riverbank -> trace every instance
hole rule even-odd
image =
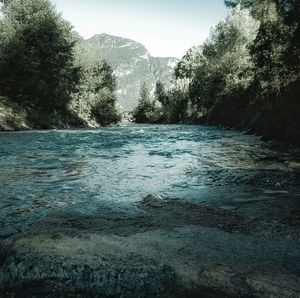
[[[298,102],[296,100],[297,98],[295,94],[292,98],[285,98],[278,100],[271,104],[266,104],[262,106],[251,104],[239,110],[232,107],[228,104],[221,104],[216,106],[206,115],[199,121],[203,124],[216,125],[221,125],[230,128],[238,129],[253,134],[260,136],[264,140],[275,140],[280,142],[289,143],[294,145],[300,147],[299,129],[300,129],[299,113],[300,107]]]
[[[27,119],[27,113],[26,111],[15,104],[10,102],[5,98],[4,97],[0,97],[0,133],[1,131],[5,131],[26,130],[31,129],[30,124]]]
[[[96,128],[101,126],[94,121],[83,120],[71,115],[62,116],[58,114],[54,115],[46,115],[35,109],[31,108],[25,109],[1,96],[0,98],[0,132],[11,131],[18,131],[38,129],[65,129],[88,128]],[[264,140],[276,140],[285,143],[289,143],[298,147],[300,146],[300,138],[298,138],[298,132],[297,127],[293,127],[293,129],[285,129],[286,125],[282,125],[282,129],[279,125],[272,127],[272,123],[268,123],[268,117],[263,112],[251,117],[245,117],[245,119],[239,123],[234,124],[223,121],[219,121],[205,117],[196,120],[190,119],[182,122],[182,124],[210,125],[222,127],[228,129],[237,129],[241,131],[245,131],[250,134],[258,135]],[[156,122],[148,122],[151,124],[159,124]],[[168,123],[163,121],[160,124],[166,124]],[[273,113],[266,113],[269,115]]]
[[[236,201],[230,206],[216,208],[205,205],[188,203],[183,200],[154,197],[149,195],[136,204],[140,211],[135,215],[126,215],[113,212],[108,217],[100,213],[93,217],[77,216],[63,217],[58,214],[52,214],[42,221],[32,225],[28,231],[1,241],[1,262],[0,279],[1,297],[165,297],[299,297],[300,291],[300,220],[299,205],[300,193],[292,195],[287,193],[270,191],[264,197],[246,201]],[[269,208],[266,216],[262,208]]]
[[[39,129],[45,130],[48,129],[57,129],[96,128],[101,126],[95,121],[91,121],[89,118],[84,120],[75,115],[68,111],[61,114],[57,112],[51,115],[44,112],[40,110],[33,106],[25,108],[11,101],[4,97],[0,97],[0,132],[15,131],[19,131]]]

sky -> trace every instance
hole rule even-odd
[[[150,52],[152,56],[167,57],[176,57],[181,58],[190,47],[201,44],[208,36],[212,26],[217,24],[221,20],[225,18],[227,11],[222,0],[50,0],[56,7],[58,11],[62,13],[64,18],[71,22],[77,32],[86,39],[96,34],[105,33],[132,39],[143,44]]]

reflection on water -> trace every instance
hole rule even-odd
[[[29,224],[56,210],[66,213],[94,214],[99,211],[103,213],[118,209],[121,212],[134,212],[134,203],[149,194],[181,198],[210,203],[219,199],[222,193],[222,200],[230,200],[233,196],[248,197],[262,192],[262,186],[277,189],[287,190],[292,187],[297,189],[299,185],[299,172],[289,170],[288,163],[299,158],[299,154],[290,150],[277,148],[261,141],[257,138],[237,132],[223,130],[211,127],[176,125],[131,125],[91,131],[57,131],[10,133],[0,135],[0,186],[0,236],[8,235],[24,229]]]

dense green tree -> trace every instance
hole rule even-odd
[[[240,4],[244,6],[243,7],[249,8],[252,7],[253,1],[254,0],[224,0],[225,5],[231,8],[233,8]]]
[[[151,100],[149,89],[147,87],[146,82],[143,82],[140,91],[138,106],[136,108],[133,114],[133,118],[134,117],[136,122],[139,123],[148,122],[151,114],[152,113],[154,109],[154,105],[152,101]]]
[[[300,118],[300,103],[299,99],[300,87],[300,0],[226,0],[225,4],[230,8],[227,18],[223,21],[216,25],[209,37],[202,45],[191,48],[175,67],[173,86],[168,90],[163,91],[160,84],[156,85],[155,97],[163,106],[154,108],[152,114],[163,114],[160,118],[167,122],[202,121],[249,129],[265,136],[272,137],[299,142]],[[142,121],[148,121],[149,117],[141,117]],[[163,101],[159,98],[163,92]]]
[[[253,0],[248,2],[252,15],[261,23],[256,38],[250,46],[251,52],[251,56],[254,66],[254,79],[249,90],[249,95],[252,99],[252,103],[246,116],[246,125],[250,125],[254,130],[271,137],[278,137],[296,141],[298,138],[298,132],[300,128],[300,103],[298,99],[300,87],[300,28],[299,24],[300,16],[300,2],[297,0]],[[243,1],[240,1],[243,6]]]
[[[234,2],[250,8],[253,16],[255,18],[260,21],[260,27],[256,39],[251,47],[253,59],[257,70],[266,70],[262,72],[277,74],[278,76],[282,76],[286,79],[288,77],[293,80],[292,76],[298,77],[300,61],[299,55],[300,49],[300,2],[297,0],[250,0],[246,1],[240,0],[234,1],[224,1],[230,3]],[[277,70],[281,70],[279,74]],[[285,74],[281,73],[285,70]],[[287,84],[286,80],[283,84]]]
[[[187,79],[189,87],[187,93],[182,93],[167,91],[170,103],[163,111],[176,121],[174,115],[178,114],[177,121],[182,121],[182,109],[187,107],[183,117],[196,119],[200,117],[204,121],[251,129],[257,133],[272,137],[299,142],[300,118],[300,100],[299,102],[300,81],[300,1],[296,0],[227,0],[226,5],[231,8],[227,18],[216,26],[207,40],[203,45],[190,49],[175,68],[175,79]]]
[[[29,102],[35,104],[44,110],[50,112],[56,109],[62,110],[66,108],[67,104],[70,100],[70,93],[75,89],[79,79],[79,69],[74,66],[74,48],[76,41],[72,32],[72,26],[62,18],[55,10],[48,0],[14,0],[7,3],[3,8],[3,18],[1,19],[0,36],[0,86],[1,94],[9,97],[16,101],[25,104]]]
[[[106,126],[111,124],[115,124],[119,122],[121,120],[121,116],[119,112],[116,107],[116,96],[107,88],[105,88],[101,90],[96,94],[96,100],[94,105],[92,106],[91,111],[91,115],[96,121],[98,123],[102,126]]]
[[[94,92],[96,93],[100,91],[101,89],[106,88],[111,92],[115,91],[117,85],[115,76],[113,75],[113,71],[110,65],[104,61],[100,62],[96,62],[89,70],[90,74],[89,75],[90,78],[88,84],[90,85],[90,89]]]
[[[174,81],[174,82],[168,93],[168,101],[167,105],[164,106],[165,118],[169,123],[174,123],[181,122],[185,121],[188,117],[187,108],[188,110],[189,101],[188,80],[184,79],[178,79]]]
[[[175,68],[174,73],[176,79],[180,79],[185,78],[193,79],[195,75],[195,71],[199,66],[203,64],[203,47],[201,46],[195,46],[190,49],[187,52],[183,57],[178,63]]]
[[[166,90],[164,85],[161,81],[157,81],[156,84],[154,95],[155,96],[155,100],[159,102],[163,105],[167,105],[168,103],[168,98]]]
[[[255,39],[258,27],[258,22],[253,19],[248,10],[242,8],[237,5],[229,14],[225,21],[219,23],[214,30],[209,38],[204,44],[198,54],[196,62],[189,64],[193,67],[192,75],[187,76],[191,78],[190,89],[190,96],[193,104],[200,110],[206,109],[209,110],[209,116],[213,118],[221,118],[229,124],[234,124],[241,112],[248,103],[245,99],[246,93],[253,79],[253,65],[249,50],[249,46]]]
[[[121,118],[120,114],[116,106],[116,97],[114,93],[116,88],[116,80],[111,67],[106,62],[101,60],[97,57],[88,58],[84,47],[80,47],[77,51],[77,64],[81,71],[80,81],[76,92],[72,94],[72,100],[70,104],[70,109],[83,121],[90,124],[99,124],[103,126],[110,124],[119,122]]]
[[[58,14],[48,0],[15,0],[11,1],[0,1],[5,4],[2,7],[3,17],[0,21],[0,93],[16,103],[23,106],[29,111],[30,120],[40,127],[48,127],[57,123],[64,123],[64,125],[106,125],[120,121],[120,115],[116,106],[116,98],[114,93],[116,88],[116,80],[110,66],[95,55],[91,54],[83,44],[82,40],[77,33],[72,31],[72,26]]]
[[[294,1],[285,1],[286,5],[282,6],[278,3],[282,1],[265,1],[265,6],[268,7],[268,13],[260,18],[261,25],[255,42],[251,47],[252,56],[255,64],[256,74],[256,88],[259,88],[259,95],[266,101],[277,96],[283,92],[285,88],[289,86],[299,79],[300,69],[300,43],[297,35],[298,25],[300,16],[299,9],[297,14],[292,5]],[[287,17],[295,13],[295,17]],[[286,4],[289,2],[291,5]]]

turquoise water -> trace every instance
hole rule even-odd
[[[178,125],[145,125],[125,124],[119,127],[95,130],[43,131],[4,133],[0,135],[0,236],[5,237],[24,230],[31,224],[55,212],[59,212],[65,215],[73,214],[106,216],[118,212],[131,214],[137,211],[137,202],[149,194],[162,197],[171,197],[215,205],[226,205],[235,198],[247,198],[259,195],[267,189],[290,191],[299,189],[299,173],[288,169],[288,162],[299,158],[299,153],[290,149],[277,147],[270,143],[266,143],[253,136],[246,135],[240,132],[223,130],[213,127]]]

